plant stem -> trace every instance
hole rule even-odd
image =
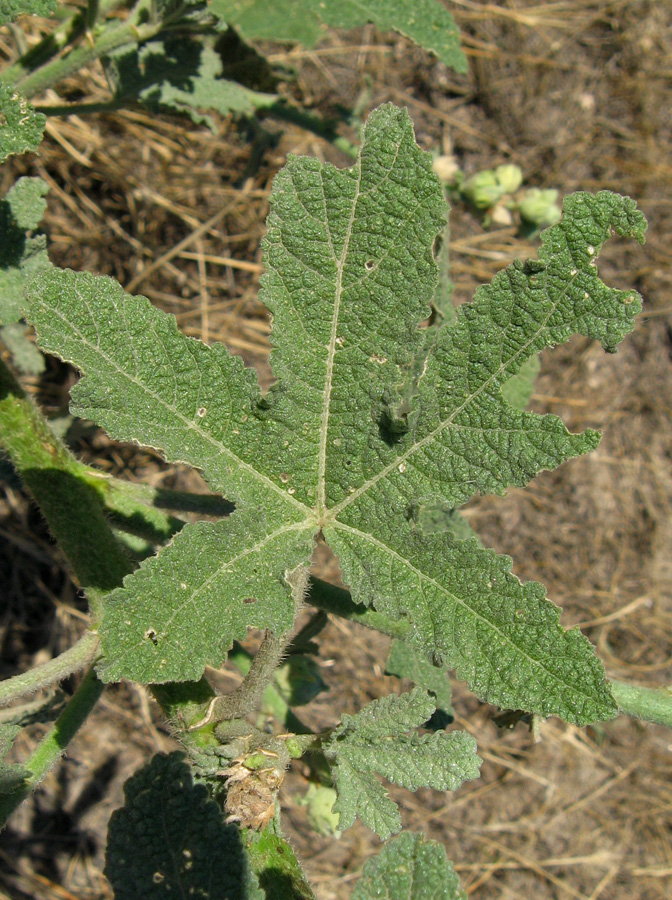
[[[2,82],[9,86],[14,85],[31,72],[43,65],[55,56],[84,33],[85,27],[85,18],[82,11],[77,10],[38,43],[11,66],[2,73]],[[123,4],[126,0],[100,0],[99,16],[103,18]]]
[[[230,693],[213,701],[211,716],[218,721],[243,718],[259,709],[264,691],[273,678],[273,674],[283,658],[288,644],[293,636],[292,632],[276,635],[266,630],[261,644],[242,683]]]
[[[57,657],[24,673],[9,678],[0,682],[0,706],[4,706],[25,695],[54,684],[91,665],[98,654],[99,644],[99,639],[97,635],[87,631],[80,640],[72,647]]]
[[[37,746],[24,765],[32,773],[24,784],[10,793],[0,796],[0,827],[3,826],[9,816],[41,781],[61,757],[70,742],[90,713],[100,697],[104,686],[97,678],[94,671],[90,669],[77,690],[54,724]]]
[[[668,687],[658,688],[652,688],[619,681],[611,681],[610,686],[621,713],[637,718],[672,728],[672,689]]]
[[[9,456],[26,488],[38,503],[52,533],[72,567],[80,584],[86,591],[93,615],[94,627],[100,621],[102,595],[120,585],[132,568],[131,560],[114,536],[105,517],[97,491],[82,475],[79,463],[52,431],[36,406],[25,394],[4,362],[0,358],[0,444]]]
[[[296,633],[298,612],[302,605],[308,582],[308,569],[304,566],[298,566],[294,571],[288,574],[287,579],[291,587],[295,613],[292,627],[282,634],[276,635],[268,629],[243,681],[235,690],[224,696],[218,697],[212,702],[206,718],[195,727],[200,727],[213,720],[218,722],[243,718],[259,710],[265,689],[272,683],[274,673],[285,655],[288,647]]]
[[[67,77],[79,71],[82,67],[124,45],[137,44],[150,39],[163,30],[164,22],[157,22],[137,25],[132,20],[124,23],[115,22],[106,24],[95,37],[94,42],[85,41],[65,55],[55,58],[18,80],[16,86],[27,99],[43,92]]]
[[[259,880],[259,884],[267,897],[276,900],[316,900],[315,896],[304,876],[299,862],[291,846],[282,834],[276,819],[261,832],[243,830],[243,838],[247,847],[252,868]]]

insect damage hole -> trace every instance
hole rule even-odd
[[[157,633],[154,628],[150,627],[145,632],[143,636],[145,640],[150,640],[154,646],[158,646],[158,637]]]

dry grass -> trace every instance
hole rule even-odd
[[[455,0],[454,7],[472,67],[468,76],[457,77],[403,40],[368,29],[335,36],[313,52],[277,47],[271,61],[296,70],[296,95],[326,112],[362,101],[370,108],[386,100],[408,105],[422,146],[439,149],[447,140],[467,173],[507,160],[521,164],[529,183],[571,190],[614,188],[636,197],[651,223],[646,248],[614,243],[600,260],[606,280],[636,287],[645,297],[646,313],[615,359],[581,338],[544,356],[534,408],[562,415],[571,428],[603,427],[605,436],[598,451],[499,499],[478,499],[467,512],[488,545],[514,556],[516,573],[545,582],[551,598],[564,607],[563,623],[584,625],[612,676],[661,685],[671,681],[672,404],[672,261],[668,244],[672,226],[672,10],[667,4],[640,0],[487,3]],[[221,121],[216,136],[179,121],[130,112],[52,122],[41,156],[3,168],[3,191],[20,170],[41,175],[51,186],[47,221],[55,263],[108,273],[176,315],[184,331],[208,341],[220,340],[258,367],[266,384],[270,325],[256,298],[260,265],[259,249],[271,180],[291,150],[345,163],[332,147],[297,129],[276,130],[275,144],[262,146],[233,121]],[[454,692],[459,725],[474,733],[485,761],[482,779],[451,795],[397,791],[407,824],[445,842],[470,897],[498,900],[512,897],[663,900],[672,894],[672,762],[669,732],[625,719],[583,731],[549,720],[535,744],[523,726],[500,732],[492,713],[458,684]],[[112,688],[56,773],[16,816],[0,850],[0,897],[93,899],[111,896],[101,873],[106,820],[121,800],[121,783],[151,753],[171,746],[141,688]],[[0,536],[4,540],[3,673],[10,674],[68,646],[83,626],[83,608],[40,519],[16,485],[7,484],[0,505]],[[332,622],[324,636],[324,672],[333,689],[315,704],[314,721],[328,722],[398,685],[382,673],[386,640],[349,624]],[[349,897],[354,874],[379,842],[358,825],[336,842],[313,834],[295,800],[306,784],[296,771],[284,796],[292,836],[323,900]],[[453,212],[453,273],[460,301],[514,257],[535,251],[505,229],[486,232],[466,210]],[[150,452],[113,444],[96,431],[81,438],[78,452],[108,472],[170,485],[190,478]],[[47,376],[31,385],[51,412],[64,411],[73,375],[52,361]],[[98,70],[86,75],[87,100],[103,99],[105,86]],[[40,734],[37,726],[20,751]]]

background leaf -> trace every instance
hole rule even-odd
[[[31,773],[28,769],[21,765],[4,762],[4,758],[10,750],[16,737],[21,730],[20,725],[10,725],[0,724],[0,794],[10,794],[17,788],[21,787]]]
[[[50,16],[57,6],[57,0],[0,0],[0,26],[4,25],[13,20],[20,15],[29,14],[44,17]]]
[[[453,719],[453,712],[451,704],[451,684],[446,666],[435,666],[422,651],[398,639],[393,639],[390,648],[385,669],[386,673],[411,680],[416,686],[430,693],[435,699],[436,709],[426,727],[445,728]]]
[[[444,63],[459,72],[467,72],[466,60],[459,46],[459,35],[452,16],[438,0],[338,0],[328,3],[317,0],[278,0],[270,5],[259,0],[211,0],[210,9],[224,21],[235,26],[246,40],[262,39],[299,42],[308,47],[314,46],[322,35],[324,25],[337,28],[354,28],[371,22],[383,31],[394,29],[435,54]]]
[[[193,897],[202,900],[264,900],[265,896],[251,871],[238,827],[225,825],[220,807],[209,797],[206,785],[194,785],[190,767],[178,752],[167,756],[158,754],[128,781],[124,788],[125,802],[122,808],[114,812],[110,820],[105,874],[113,886],[116,900],[157,900],[168,897]]]
[[[11,87],[4,85],[0,80],[0,120],[3,124],[0,134],[0,162],[5,161],[9,156],[36,151],[42,140],[43,133],[46,126],[46,116],[40,113],[35,112],[29,102]]]
[[[362,874],[353,891],[351,900],[440,900],[466,900],[467,895],[460,887],[458,877],[442,845],[434,841],[427,841],[422,835],[404,832],[387,843],[378,854],[365,864]]]
[[[222,61],[219,54],[207,42],[191,40],[183,36],[179,38],[148,42],[139,47],[123,47],[105,61],[106,71],[116,96],[120,98],[137,98],[152,109],[168,109],[188,116],[196,123],[205,123],[214,131],[217,125],[207,110],[214,110],[223,115],[232,112],[251,114],[258,109],[270,106],[278,100],[276,95],[252,90],[234,81],[222,78]]]

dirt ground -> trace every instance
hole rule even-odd
[[[672,250],[672,5],[642,0],[489,3],[459,0],[449,3],[460,27],[471,70],[459,77],[404,40],[369,28],[331,36],[316,51],[271,47],[271,66],[285,67],[295,98],[325,115],[355,109],[362,115],[388,99],[409,108],[421,147],[454,154],[466,174],[509,160],[520,165],[528,183],[561,191],[611,189],[634,196],[650,222],[647,246],[612,241],[599,262],[605,281],[642,292],[646,311],[614,357],[584,338],[544,354],[532,408],[561,415],[573,431],[595,426],[605,431],[599,450],[500,498],[474,499],[466,511],[485,544],[512,556],[517,575],[545,583],[567,626],[579,624],[596,645],[610,676],[658,686],[672,682]],[[18,174],[40,174],[51,186],[46,224],[54,263],[113,275],[125,286],[174,314],[186,334],[224,342],[268,379],[268,320],[257,300],[261,239],[272,179],[290,151],[348,163],[331,145],[302,130],[265,122],[266,131],[232,120],[219,120],[217,134],[168,117],[126,112],[50,121],[41,156],[18,159],[1,170],[3,194]],[[536,744],[525,726],[499,730],[492,709],[455,683],[456,722],[475,736],[484,762],[481,779],[451,794],[395,790],[406,826],[443,842],[471,899],[663,900],[672,896],[672,737],[666,729],[625,719],[583,730],[549,719]],[[174,747],[145,691],[126,684],[110,688],[58,769],[13,818],[0,843],[0,897],[93,900],[113,896],[102,874],[107,819],[122,800],[122,784],[152,753]],[[0,494],[1,676],[13,674],[68,648],[85,626],[84,606],[37,512],[10,478]],[[332,621],[325,632],[320,664],[331,689],[315,703],[314,720],[327,723],[400,686],[383,672],[387,639],[343,621]],[[314,834],[297,802],[307,786],[299,770],[291,775],[283,796],[287,828],[321,900],[345,900],[364,861],[380,843],[359,823],[337,840]],[[452,212],[452,271],[459,302],[514,258],[537,252],[508,226],[488,229],[460,205]],[[93,464],[118,476],[168,486],[196,484],[197,476],[166,465],[154,452],[113,444],[96,429],[82,428],[76,451]],[[25,381],[53,416],[64,414],[74,374],[52,359],[45,377]],[[66,89],[91,101],[106,97],[103,74],[95,67]],[[17,749],[24,756],[43,731],[36,724]],[[9,38],[1,35],[0,52],[10,52]],[[340,130],[354,139],[357,132],[344,123]],[[211,227],[195,231],[218,213]]]

